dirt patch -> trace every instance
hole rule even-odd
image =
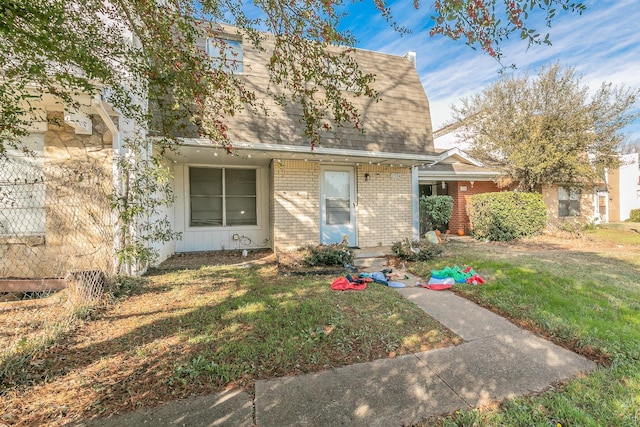
[[[268,249],[259,249],[255,250],[247,250],[246,256],[243,256],[243,250],[237,250],[213,251],[176,254],[170,257],[153,270],[165,271],[170,270],[198,269],[204,266],[227,265],[258,264],[265,264],[275,261],[275,256],[272,250]]]
[[[306,253],[304,250],[278,251],[277,256],[271,249],[261,249],[257,250],[248,250],[245,257],[239,250],[216,251],[176,254],[167,259],[151,271],[191,270],[201,268],[205,266],[228,265],[262,265],[272,263],[276,263],[279,274],[286,275],[326,275],[343,274],[348,271],[343,266],[305,266],[303,260]]]
[[[285,275],[340,275],[348,273],[350,271],[342,266],[337,265],[331,266],[306,266],[304,263],[304,259],[308,252],[304,249],[299,250],[279,251],[276,258],[277,258],[278,270],[280,274]]]

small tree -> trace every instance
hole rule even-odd
[[[573,68],[563,68],[557,63],[541,69],[536,78],[525,75],[505,78],[490,86],[481,93],[463,101],[462,106],[454,108],[456,119],[462,124],[457,135],[470,145],[470,154],[491,168],[501,171],[507,179],[518,183],[521,191],[532,191],[542,184],[562,183],[578,186],[588,182],[596,182],[603,179],[606,170],[616,168],[619,164],[618,148],[625,138],[620,131],[640,114],[634,107],[640,91],[604,84],[591,97],[588,86],[582,84]]]
[[[442,195],[436,195],[434,196],[425,196],[421,197],[419,202],[420,206],[420,221],[421,233],[431,230],[444,228],[450,220],[453,208],[453,197]]]
[[[116,158],[117,169],[120,177],[121,185],[115,189],[111,197],[111,206],[117,217],[116,253],[117,261],[115,268],[115,274],[125,273],[129,275],[143,271],[157,260],[158,253],[153,244],[164,243],[181,237],[181,233],[174,232],[171,224],[164,213],[164,208],[172,206],[174,199],[171,173],[164,163],[162,156],[149,153],[149,143],[143,138],[124,142],[125,154]]]

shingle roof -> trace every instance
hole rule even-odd
[[[354,54],[363,72],[376,74],[376,79],[372,86],[378,91],[381,100],[377,102],[365,97],[353,98],[362,115],[362,123],[365,130],[364,134],[351,126],[337,129],[339,139],[334,138],[330,132],[322,142],[323,147],[392,153],[429,154],[434,153],[429,103],[413,63],[406,58],[372,51],[356,50]],[[266,65],[273,45],[273,37],[267,36],[263,46],[267,51],[258,51],[249,43],[244,44],[244,71],[242,77],[256,94],[259,99],[264,99],[269,109],[269,115],[245,110],[228,122],[228,133],[232,141],[241,142],[260,142],[272,144],[299,145],[310,145],[303,137],[303,125],[298,121],[302,114],[302,108],[295,106],[290,106],[285,109],[278,105],[266,95],[269,79]]]

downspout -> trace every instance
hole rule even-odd
[[[105,109],[104,102],[101,95],[97,95],[93,100],[93,105],[110,132],[112,136],[112,147],[114,154],[114,160],[112,164],[112,180],[113,188],[118,190],[121,195],[123,185],[119,171],[118,163],[123,153],[121,134],[119,130]],[[113,214],[114,226],[114,253],[121,247],[123,239],[121,226],[115,213]],[[121,266],[119,260],[115,259],[114,266],[114,273],[119,274]]]

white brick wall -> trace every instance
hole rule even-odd
[[[380,245],[389,245],[396,241],[412,237],[412,193],[411,168],[369,165],[364,165],[357,168],[357,197],[358,243],[360,247],[370,247]]]
[[[317,162],[293,161],[273,161],[273,225],[274,247],[281,249],[289,249],[309,244],[319,243],[319,167]]]
[[[363,247],[389,245],[396,241],[412,237],[412,193],[411,168],[370,165],[356,166],[358,246]],[[283,160],[274,162],[272,171],[273,181],[272,219],[273,225],[274,247],[280,249],[289,249],[303,245],[319,243],[320,201],[319,188],[319,163],[311,162]]]

